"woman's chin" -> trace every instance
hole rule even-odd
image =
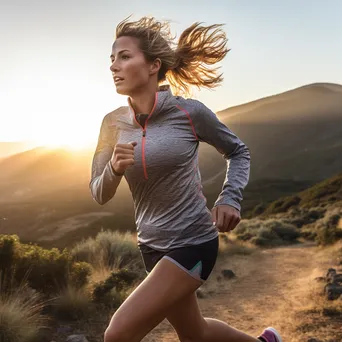
[[[117,85],[116,88],[116,92],[121,95],[129,95],[129,94],[128,90],[123,87],[119,85]]]

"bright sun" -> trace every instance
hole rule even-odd
[[[54,130],[49,130],[45,128],[39,128],[36,141],[37,145],[46,147],[51,149],[62,148],[70,150],[78,150],[87,149],[94,146],[97,141],[97,137],[95,136],[99,133],[94,128],[95,125],[83,125],[81,130],[80,125],[73,124],[63,125],[63,123],[55,124]]]

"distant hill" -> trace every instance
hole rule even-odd
[[[306,86],[225,110],[218,113],[220,119],[248,145],[252,155],[250,181],[244,192],[243,215],[250,216],[256,206],[264,209],[272,201],[296,194],[319,182],[339,173],[342,169],[342,89],[341,85],[319,83]],[[126,182],[122,181],[117,194],[114,199],[104,206],[100,206],[92,200],[88,187],[93,150],[71,152],[63,149],[51,150],[40,147],[0,159],[0,233],[18,233],[23,240],[35,240],[56,245],[69,244],[83,236],[95,234],[103,227],[118,230],[135,230],[132,199]],[[225,174],[226,165],[221,155],[212,147],[203,143],[200,147],[200,166],[205,194],[210,208],[221,190]]]
[[[0,170],[1,168],[0,179],[1,188],[0,195],[0,202],[9,202],[23,199],[28,200],[40,196],[45,193],[50,194],[57,190],[72,188],[76,187],[88,181],[90,173],[91,152],[87,150],[74,152],[68,151],[64,149],[56,149],[52,150],[44,147],[38,147],[31,150],[19,153],[6,158],[0,161]]]
[[[318,182],[328,178],[342,171],[342,105],[342,85],[323,83],[316,83],[244,104],[226,109],[217,113],[220,119],[248,145],[251,155],[251,170],[250,181],[245,190],[243,206],[246,213],[258,204],[265,204],[280,197],[296,193]],[[219,154],[210,146],[203,144],[201,147],[200,162],[204,185],[207,190],[209,203],[213,201],[222,184],[224,177],[224,162]]]
[[[342,85],[318,83],[299,88],[221,111],[217,113],[220,119],[247,144],[251,151],[252,161],[251,180],[270,178],[319,181],[327,178],[342,170],[342,161],[340,157],[342,150]],[[204,160],[210,155],[211,162],[220,163],[221,159],[206,147],[204,153]],[[215,172],[211,169],[206,172],[209,179],[215,176]]]
[[[111,202],[104,206],[98,204],[91,198],[89,184],[93,151],[87,150],[75,152],[67,151],[63,149],[51,150],[39,147],[7,158],[0,162],[0,169],[5,171],[0,173],[0,233],[17,233],[25,241],[46,241],[59,246],[77,241],[83,235],[94,235],[101,230],[104,222],[108,228],[125,231],[135,229],[131,196],[125,181],[120,184],[117,195]]]
[[[0,142],[0,160],[8,156],[15,154],[31,149],[33,146],[34,145],[26,142]]]

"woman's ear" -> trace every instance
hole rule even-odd
[[[161,64],[162,64],[160,59],[158,58],[156,58],[152,63],[150,69],[150,75],[152,75],[159,72],[160,68],[161,68]]]

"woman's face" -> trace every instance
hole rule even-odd
[[[110,69],[112,73],[117,92],[122,95],[126,95],[131,96],[140,92],[140,91],[145,89],[150,79],[151,73],[151,63],[148,63],[143,53],[139,48],[139,43],[138,39],[133,37],[124,36],[117,39],[114,43],[112,48],[111,63],[112,63]]]

